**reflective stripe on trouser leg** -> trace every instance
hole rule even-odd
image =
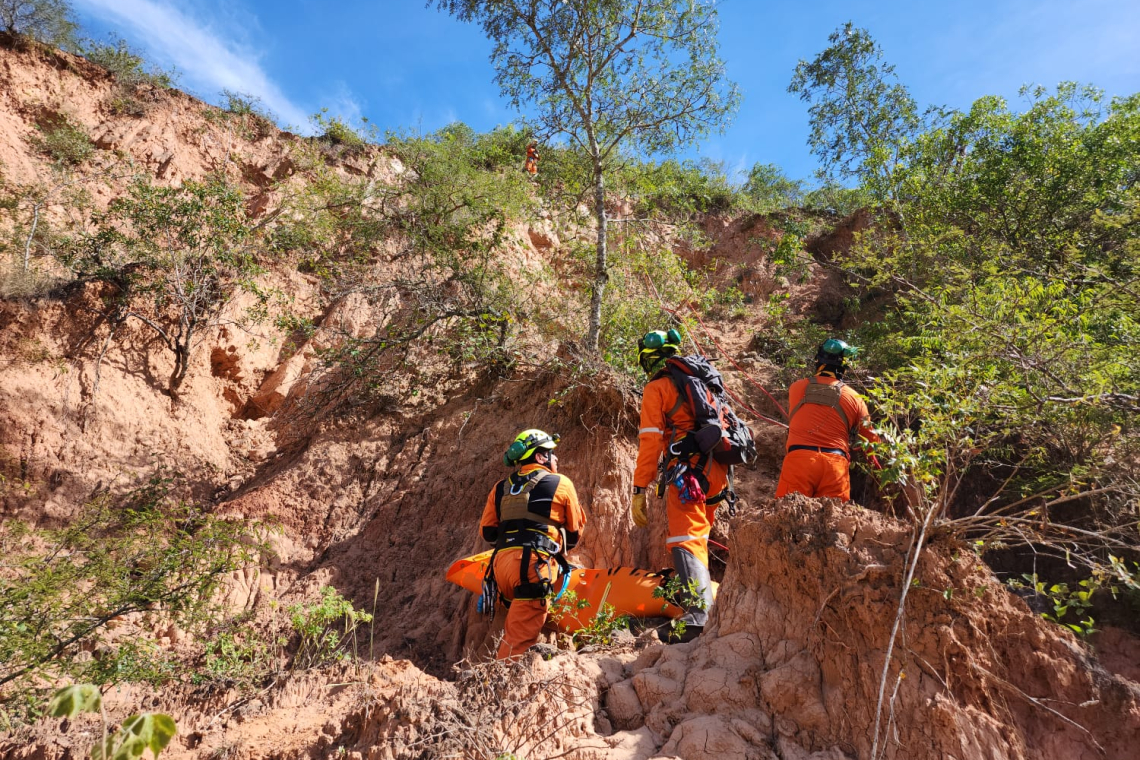
[[[687,625],[698,626],[705,626],[708,618],[708,612],[713,602],[711,578],[706,564],[701,562],[684,548],[673,548],[671,553],[677,577],[680,583],[682,599],[686,593],[692,579],[699,591],[704,604],[694,603],[686,606],[685,614],[679,619]]]

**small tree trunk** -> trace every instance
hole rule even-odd
[[[594,170],[595,188],[595,211],[597,227],[596,258],[586,346],[588,350],[594,353],[599,352],[602,307],[605,288],[609,278],[607,260],[607,222],[604,191],[604,175],[600,162],[595,158]]]
[[[23,265],[24,272],[28,271],[30,267],[30,259],[31,249],[33,245],[38,223],[40,207],[40,203],[38,201],[33,207],[33,218],[29,233],[26,240],[24,252]]]
[[[169,390],[172,395],[177,396],[179,389],[183,382],[187,373],[189,362],[189,346],[180,344],[175,346],[175,364],[169,382]]]

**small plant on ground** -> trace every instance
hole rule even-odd
[[[321,591],[321,601],[313,605],[291,605],[288,610],[293,630],[299,637],[299,643],[292,664],[293,670],[305,670],[356,657],[358,650],[357,634],[362,625],[373,621],[373,615],[356,608],[333,587],[323,587]]]
[[[99,689],[92,684],[79,684],[62,688],[56,691],[48,704],[48,712],[51,717],[70,719],[84,713],[99,713],[103,725],[101,739],[93,746],[90,753],[92,760],[135,760],[141,757],[149,748],[156,760],[178,731],[175,722],[169,715],[158,713],[138,713],[127,718],[115,733],[110,735]]]
[[[145,85],[149,85],[166,89],[174,86],[177,75],[153,66],[149,66],[142,55],[131,48],[126,41],[120,38],[116,38],[107,43],[100,43],[89,40],[83,45],[82,55],[90,61],[106,69],[121,87],[132,89]]]
[[[588,623],[570,635],[571,642],[577,649],[586,646],[608,646],[614,643],[614,636],[619,631],[629,629],[630,615],[618,615],[613,605],[603,604]],[[589,607],[589,601],[580,598],[575,591],[566,591],[559,598],[552,600],[549,609],[549,617],[557,623],[565,618],[578,619],[581,611]]]
[[[241,635],[227,630],[206,643],[204,653],[204,672],[196,673],[193,679],[196,683],[217,682],[235,686],[240,689],[260,685],[274,669],[273,653],[267,643],[245,630]]]
[[[684,584],[678,575],[672,575],[653,591],[653,597],[661,599],[684,610],[695,608],[706,612],[709,605],[696,578],[691,578]],[[678,639],[686,633],[687,625],[683,620],[677,618],[670,620],[670,639]]]

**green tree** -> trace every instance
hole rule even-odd
[[[602,318],[602,306],[609,274],[607,253],[606,178],[619,159],[623,145],[651,154],[668,152],[721,126],[737,107],[737,87],[727,80],[718,52],[716,3],[706,0],[513,0],[506,2],[479,0],[435,0],[433,4],[464,21],[479,23],[494,46],[491,56],[501,91],[517,109],[534,108],[529,120],[536,134],[545,137],[561,136],[590,159],[597,231],[591,302],[586,340],[588,350],[598,351]]]
[[[251,526],[216,518],[172,495],[173,479],[155,476],[149,484],[115,500],[105,494],[91,501],[68,527],[55,530],[31,530],[18,523],[6,523],[0,534],[0,548],[5,558],[5,574],[0,580],[0,726],[11,720],[23,695],[63,678],[78,678],[102,684],[148,680],[156,675],[152,662],[139,658],[141,641],[125,640],[110,644],[101,659],[82,659],[78,653],[99,643],[109,622],[138,612],[155,612],[187,629],[208,621],[214,612],[214,593],[228,574],[257,560],[266,545],[251,537]]]
[[[77,28],[71,6],[66,0],[0,0],[0,25],[6,33],[29,36],[43,43],[70,50],[76,47],[75,33]]]
[[[757,163],[752,167],[742,190],[764,211],[773,211],[797,205],[804,199],[804,189],[802,180],[793,180],[787,177],[779,165]]]
[[[810,62],[800,60],[788,89],[809,104],[811,130],[808,143],[829,171],[846,178],[855,177],[881,198],[891,198],[896,194],[892,186],[893,170],[910,138],[922,126],[917,107],[906,87],[897,81],[893,66],[884,62],[882,50],[867,31],[849,22],[829,36],[830,45]]]
[[[253,226],[249,223],[243,193],[216,174],[204,182],[188,181],[177,187],[159,187],[142,178],[134,182],[126,195],[112,201],[107,211],[93,219],[94,230],[72,240],[64,259],[78,276],[112,280],[121,287],[121,295],[109,317],[113,329],[132,317],[150,327],[175,356],[167,389],[176,396],[187,374],[192,354],[207,329],[220,323],[225,308],[240,289],[260,293],[253,279],[260,269],[251,249]],[[137,308],[139,299],[147,295],[152,299],[153,309],[149,314]]]

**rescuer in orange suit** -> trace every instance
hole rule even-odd
[[[536,178],[537,172],[537,167],[539,158],[537,150],[537,143],[532,141],[526,148],[526,158],[524,168],[530,174],[532,178]]]
[[[639,447],[635,472],[631,513],[635,526],[644,527],[648,524],[646,490],[658,476],[660,463],[664,463],[661,472],[670,473],[679,464],[686,464],[701,486],[699,499],[683,493],[675,481],[659,485],[658,496],[664,486],[667,524],[666,546],[670,551],[676,574],[684,591],[693,580],[703,600],[687,606],[680,620],[686,624],[680,640],[688,640],[700,634],[708,618],[708,610],[713,601],[711,579],[708,568],[708,542],[717,506],[724,497],[727,480],[727,467],[708,456],[702,457],[691,444],[696,416],[688,403],[679,403],[681,395],[665,369],[666,361],[678,352],[681,337],[676,330],[648,332],[639,342],[639,364],[650,378],[643,392],[639,431]]]
[[[829,339],[819,347],[814,363],[816,369],[813,377],[798,380],[789,389],[789,430],[786,453],[776,491],[777,498],[795,491],[811,497],[833,497],[850,500],[850,442],[854,433],[867,442],[879,442],[879,438],[872,429],[868,409],[861,395],[842,382],[847,358],[854,355],[856,350],[841,340]],[[872,454],[867,457],[875,469],[881,469],[877,458]]]
[[[495,545],[491,567],[500,598],[508,609],[504,627],[504,636],[497,653],[498,660],[520,655],[536,644],[547,617],[548,600],[569,568],[563,554],[577,544],[586,520],[571,479],[558,472],[555,448],[560,437],[530,428],[519,434],[504,455],[504,463],[519,469],[496,484],[487,497],[480,524],[482,538]]]

